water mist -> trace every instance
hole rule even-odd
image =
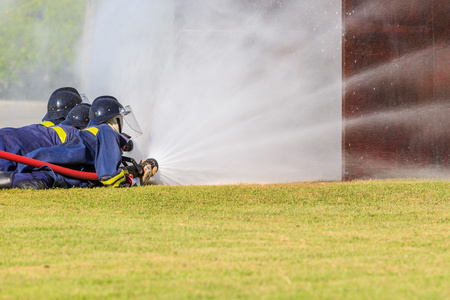
[[[449,69],[450,49],[446,43],[449,24],[448,11],[448,1],[411,1],[393,0],[391,1],[364,1],[358,2],[344,1],[345,47],[344,75],[345,79],[343,148],[344,152],[344,180],[386,178],[450,178],[450,142],[448,135],[450,106],[449,101]]]
[[[144,132],[135,142],[138,149],[132,154],[136,158],[155,157],[161,166],[155,179],[156,183],[171,184],[273,183],[318,180],[341,180],[341,135],[341,6],[335,1],[232,1],[137,1],[111,0],[95,5],[91,19],[87,21],[84,45],[80,63],[84,83],[83,90],[92,98],[105,94],[115,95],[123,104],[130,104]]]

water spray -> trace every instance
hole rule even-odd
[[[78,65],[88,67],[82,72],[86,86],[81,89],[90,95],[113,94],[122,102],[131,105],[144,132],[137,141],[133,156],[152,156],[158,158],[160,169],[154,181],[161,184],[204,184],[267,183],[341,179],[341,7],[339,2],[327,1],[275,1],[253,2],[226,0],[222,1],[140,1],[110,0],[97,5],[91,23],[89,53],[82,56],[89,60]]]

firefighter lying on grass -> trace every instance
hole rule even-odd
[[[117,187],[126,187],[148,183],[159,167],[155,159],[143,160],[139,166],[121,167],[122,159],[122,150],[131,142],[122,132],[124,117],[133,113],[130,109],[126,110],[117,99],[111,96],[101,96],[94,100],[90,109],[90,121],[87,128],[76,133],[71,140],[63,144],[51,147],[37,149],[27,154],[26,157],[40,161],[86,172],[96,172],[99,181],[86,180],[59,174],[47,166],[35,168],[20,163],[16,172],[0,172],[0,188],[46,189],[56,187],[60,188],[106,186]]]

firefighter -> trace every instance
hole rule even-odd
[[[43,119],[41,124],[45,126],[53,126],[58,124],[65,120],[66,117],[72,108],[73,108],[78,104],[82,103],[82,99],[79,93],[75,88],[71,87],[63,87],[54,91],[50,97],[48,101],[47,108],[47,112]]]
[[[49,147],[61,144],[70,140],[77,131],[86,127],[89,121],[89,112],[90,104],[86,103],[80,103],[70,110],[66,119],[58,125],[48,126],[51,124],[38,124],[30,125],[18,128],[4,128],[0,129],[0,150],[10,153],[24,156],[34,150],[44,147]],[[0,171],[13,171],[18,167],[16,162],[4,159],[0,159]],[[60,119],[61,114],[65,114],[60,110],[56,120]],[[44,122],[50,122],[56,119],[49,119]],[[54,111],[49,111],[50,118]]]
[[[129,139],[122,134],[124,119],[128,115],[132,114],[131,110],[126,110],[117,99],[111,96],[101,96],[94,100],[90,109],[90,121],[87,128],[76,133],[72,140],[64,144],[47,148],[38,149],[25,156],[30,158],[75,169],[81,171],[96,172],[98,176],[98,181],[90,181],[68,177],[56,173],[46,166],[38,169],[19,164],[18,173],[0,173],[0,188],[18,188],[45,189],[55,187],[67,188],[74,187],[91,187],[95,186],[126,187],[140,184],[137,178],[133,178],[127,174],[126,169],[120,166],[122,161],[122,151],[129,143]],[[156,167],[146,171],[142,178],[149,179],[157,171]]]

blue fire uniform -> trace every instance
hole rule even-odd
[[[0,129],[0,150],[11,153],[23,156],[30,152],[39,148],[52,146],[61,144],[71,139],[78,130],[77,128],[63,125],[53,126],[55,122],[48,121],[42,122],[44,123],[30,125],[18,128],[12,128],[8,127]],[[13,161],[2,159],[0,159],[0,171],[14,171],[17,167],[17,163]]]
[[[59,165],[77,170],[97,173],[100,183],[105,186],[117,187],[120,186],[127,186],[127,181],[125,173],[120,167],[122,159],[122,150],[129,140],[106,124],[101,124],[78,131],[71,140],[64,144],[47,148],[38,149],[27,154],[27,157],[50,163]],[[12,186],[17,188],[17,183],[23,180],[38,179],[44,181],[47,187],[61,187],[65,188],[76,187],[89,187],[98,185],[98,182],[92,182],[85,180],[72,178],[55,173],[47,167],[36,169],[25,165],[19,164],[18,173],[14,174],[12,181]]]

